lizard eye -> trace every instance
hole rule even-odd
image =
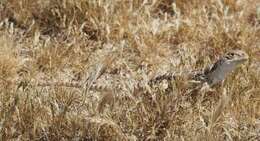
[[[235,55],[236,54],[231,52],[227,54],[226,57],[228,59],[232,59]]]
[[[231,56],[234,56],[234,53],[230,53],[227,55]]]

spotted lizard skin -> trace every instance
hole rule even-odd
[[[238,66],[248,59],[248,55],[243,51],[239,50],[234,50],[236,51],[231,51],[225,54],[212,65],[202,71],[183,72],[178,74],[171,72],[166,73],[155,77],[145,82],[143,81],[138,81],[132,80],[126,77],[121,77],[110,75],[103,74],[103,71],[98,75],[102,75],[102,77],[96,75],[94,70],[94,78],[90,81],[86,81],[85,83],[77,82],[64,82],[56,81],[58,82],[48,81],[35,81],[27,82],[23,81],[15,83],[20,86],[25,86],[30,85],[42,87],[52,86],[65,87],[81,88],[85,88],[89,90],[103,90],[110,89],[125,90],[129,89],[146,87],[147,85],[151,87],[155,86],[166,80],[167,82],[171,81],[176,80],[177,77],[185,77],[186,80],[191,80],[197,82],[201,84],[206,83],[210,85],[217,83],[224,80],[225,76],[233,70]],[[100,70],[104,70],[101,67]],[[127,74],[124,75],[127,76]]]

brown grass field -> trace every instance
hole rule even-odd
[[[260,140],[260,0],[121,0],[0,0],[0,128],[1,140],[5,141],[28,140],[51,141],[63,140],[76,141],[109,140],[113,141],[138,140],[187,141],[220,141],[224,140],[233,141],[255,141]],[[178,79],[170,84],[172,91],[166,91],[159,89],[148,91],[144,88],[139,90],[133,87],[137,82],[145,82],[152,77],[168,71],[177,72],[182,72],[204,68],[212,63],[225,52],[232,49],[240,49],[246,51],[250,57],[249,61],[244,64],[227,77],[223,83],[214,87],[209,91],[198,91],[195,98],[184,94],[188,91],[185,79]],[[69,87],[52,85],[46,86],[33,85],[38,81],[81,82],[88,85],[84,87]],[[93,90],[88,88],[94,83],[107,88],[102,90]]]

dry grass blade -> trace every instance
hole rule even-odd
[[[101,63],[96,63],[90,73],[88,78],[87,79],[84,84],[86,86],[86,90],[88,91],[96,80],[101,76],[112,63],[115,59],[114,53],[113,55],[112,53],[103,58],[103,61],[99,62]]]
[[[99,117],[95,117],[91,118],[87,118],[86,121],[85,125],[88,126],[88,130],[90,130],[89,134],[90,133],[95,133],[93,134],[86,135],[88,136],[88,138],[96,140],[104,139],[111,140],[119,140],[126,141],[127,139],[126,134],[125,136],[118,125],[112,121],[107,119],[97,118]]]
[[[0,6],[0,125],[2,140],[170,140],[257,140],[259,136],[260,99],[259,90],[260,78],[259,59],[260,47],[259,0],[212,0],[208,1],[192,0],[113,0],[79,0],[75,1],[69,0],[1,0]],[[196,70],[202,70],[211,64],[214,65],[193,75]],[[223,85],[218,85],[223,81]]]
[[[226,89],[223,89],[223,92],[221,97],[219,101],[217,106],[215,108],[214,112],[212,113],[210,126],[211,126],[212,129],[211,130],[215,127],[214,126],[217,122],[221,115],[224,111],[230,100],[230,96],[227,95],[227,93]]]
[[[106,105],[112,105],[114,102],[114,96],[112,91],[111,90],[109,91],[104,92],[102,97],[98,103],[97,108],[98,113],[102,113]]]

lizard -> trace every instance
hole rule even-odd
[[[237,50],[231,50],[226,53],[222,56],[214,63],[202,71],[196,71],[186,74],[189,80],[193,80],[198,82],[201,83],[206,83],[210,86],[212,86],[218,83],[223,81],[227,76],[229,74],[242,64],[249,59],[249,58],[248,54],[244,51],[236,49]],[[176,77],[175,73],[170,72],[162,75],[158,76],[151,80],[150,81],[151,84],[156,83],[163,80],[172,80],[176,78]]]
[[[244,51],[242,50],[236,49],[234,50],[229,51],[222,56],[214,63],[209,67],[201,71],[196,71],[189,73],[181,74],[181,76],[184,75],[188,78],[187,79],[200,84],[205,84],[205,83],[210,86],[210,87],[223,81],[227,76],[229,74],[242,64],[248,60],[249,58],[248,54]],[[83,85],[88,85],[78,82],[59,82],[45,81],[43,82],[40,81],[36,82],[32,82],[28,85],[33,85],[41,87],[51,86],[72,87],[77,88],[81,88],[85,86]],[[148,81],[148,85],[152,87],[153,86],[158,84],[165,80],[169,82],[169,81],[176,80],[176,77],[180,76],[175,74],[177,73],[172,72],[169,72],[162,75],[157,76],[153,78]],[[95,83],[95,82],[90,84],[91,85],[86,87],[89,89],[94,89],[92,90],[99,89],[106,89],[106,87],[100,86]],[[137,87],[143,87],[140,81],[137,85]],[[23,81],[15,84],[19,85],[24,85]],[[98,75],[97,78],[99,77]],[[29,84],[24,84],[27,85]]]

